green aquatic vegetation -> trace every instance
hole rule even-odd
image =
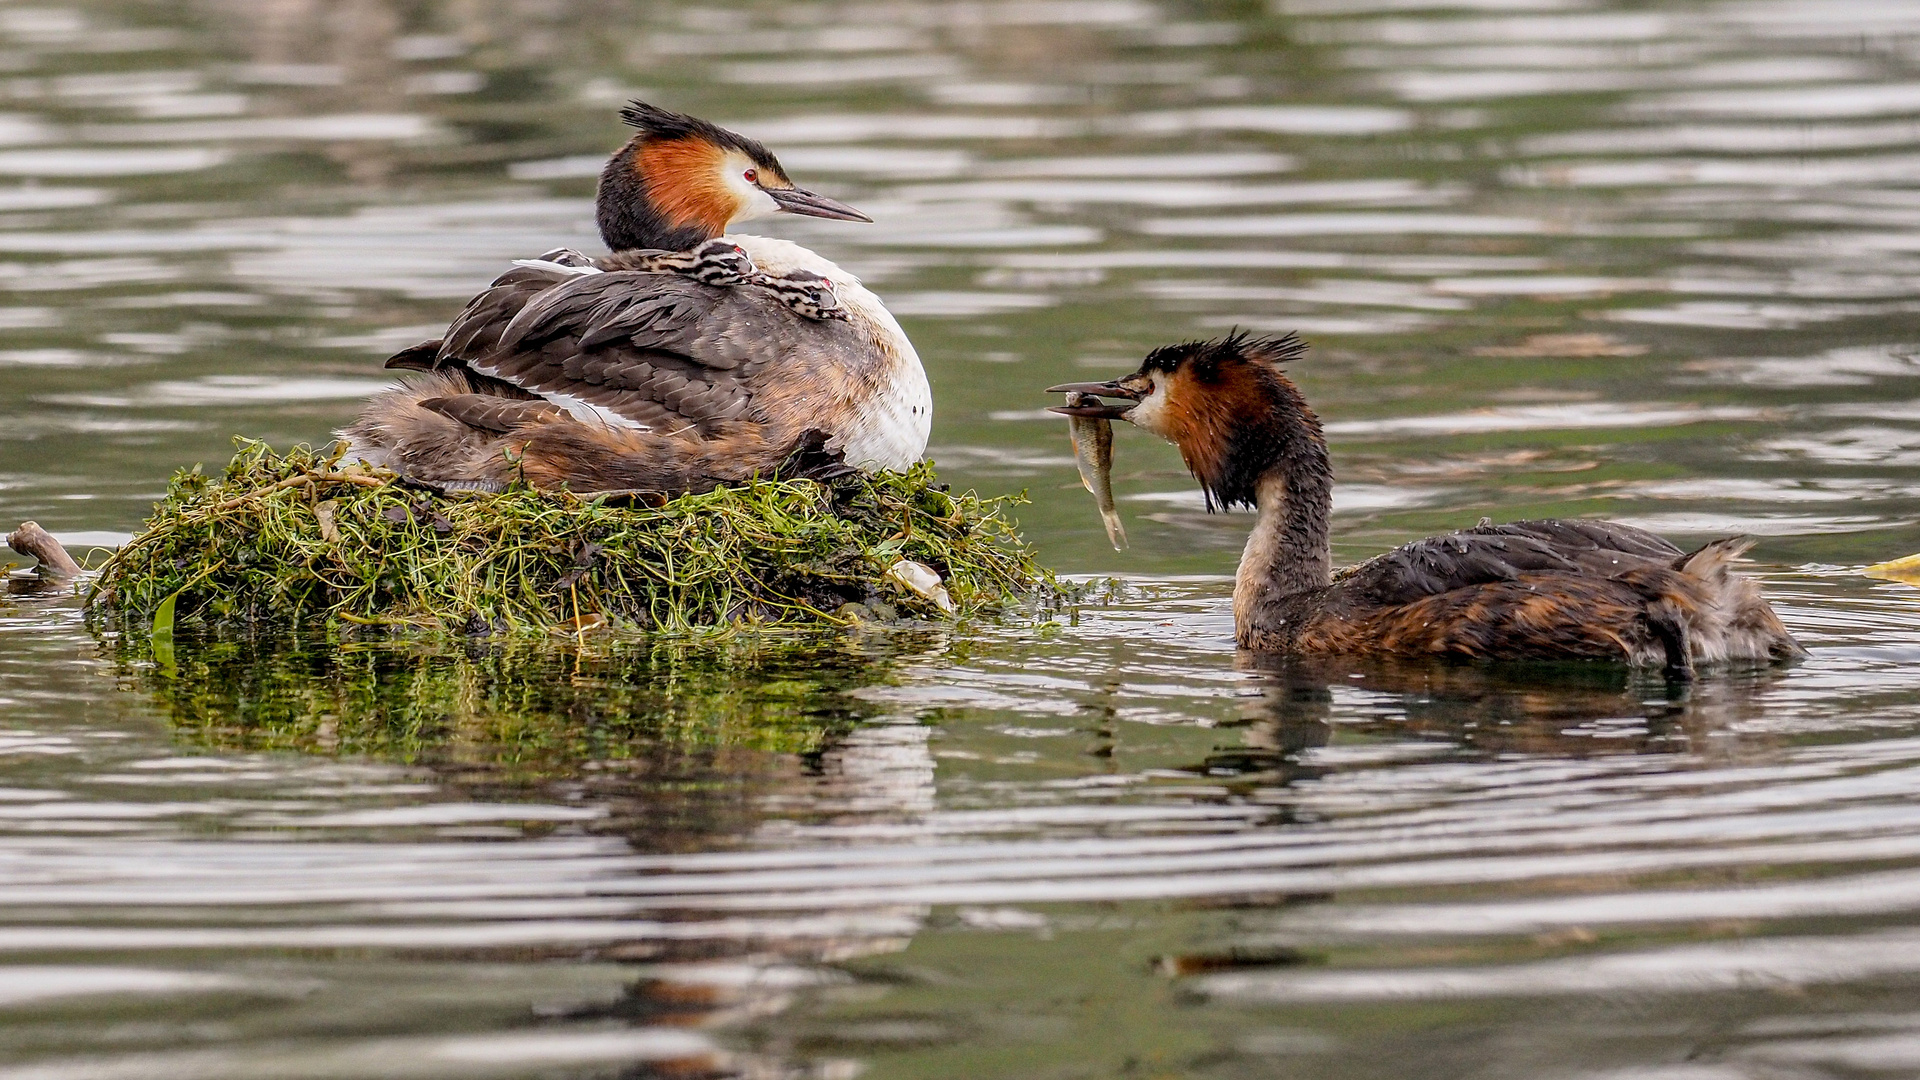
[[[684,635],[841,622],[893,611],[919,617],[978,614],[1056,587],[1004,512],[1013,501],[948,491],[924,461],[907,472],[854,477],[828,484],[806,480],[760,481],[672,499],[608,496],[590,498],[517,486],[503,493],[438,493],[404,483],[390,472],[341,463],[342,447],[323,453],[301,446],[279,455],[263,443],[241,440],[238,452],[221,474],[180,471],[142,531],[111,557],[94,582],[88,603],[124,617],[228,621],[321,619],[488,634],[520,631],[581,633],[602,628]]]

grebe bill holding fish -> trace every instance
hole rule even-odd
[[[1117,551],[1125,550],[1128,545],[1123,523],[1118,513],[1113,494],[1111,478],[1113,435],[1111,421],[1103,417],[1069,417],[1069,432],[1082,485],[1093,496],[1111,546]],[[1101,400],[1091,394],[1068,394],[1067,406],[1099,406]]]

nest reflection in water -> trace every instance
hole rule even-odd
[[[180,638],[174,667],[154,665],[139,641],[109,640],[123,677],[154,698],[182,746],[221,753],[292,751],[417,767],[426,770],[444,798],[513,800],[564,798],[606,807],[604,831],[629,832],[644,849],[659,850],[729,840],[752,824],[739,815],[755,816],[748,793],[803,777],[873,710],[847,691],[888,683],[901,659],[926,650],[934,633],[897,630],[882,634],[817,635],[806,641],[760,637],[699,644],[652,642],[557,643],[527,640],[496,642],[341,640],[337,633],[194,633]]]

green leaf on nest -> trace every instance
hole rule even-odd
[[[176,591],[166,597],[154,611],[150,634],[151,647],[156,660],[164,667],[174,667],[173,639],[177,602],[180,594]]]

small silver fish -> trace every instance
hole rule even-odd
[[[1128,544],[1123,524],[1116,508],[1111,483],[1113,440],[1112,426],[1110,420],[1081,417],[1069,417],[1069,429],[1075,451],[1076,464],[1084,487],[1093,495],[1111,544],[1116,551],[1126,549]],[[1093,394],[1069,393],[1064,404],[1068,406],[1094,406],[1102,404],[1102,400]]]

